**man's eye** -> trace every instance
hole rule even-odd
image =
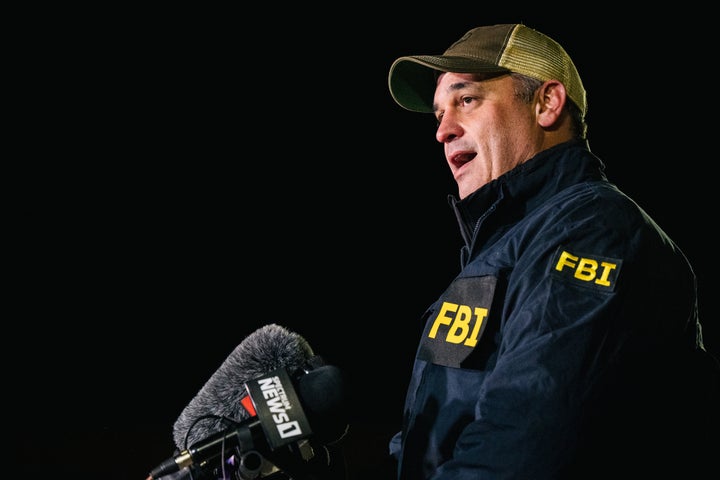
[[[469,104],[473,102],[474,100],[474,98],[472,97],[463,97],[462,99],[462,103],[465,104]]]

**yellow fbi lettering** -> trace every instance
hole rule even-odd
[[[587,282],[593,282],[601,286],[610,287],[612,284],[610,280],[611,275],[618,267],[618,263],[577,256],[563,250],[560,254],[554,268],[559,272],[568,269],[573,270],[573,275],[576,279]]]
[[[441,326],[447,326],[445,337],[445,341],[455,344],[463,344],[469,347],[474,347],[477,343],[479,334],[482,326],[488,315],[488,309],[480,307],[473,307],[466,305],[448,302],[443,302],[438,314],[433,323],[427,337],[435,339]]]

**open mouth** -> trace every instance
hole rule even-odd
[[[456,168],[460,168],[465,164],[471,161],[476,157],[477,153],[471,152],[473,153],[460,153],[452,156],[451,160],[451,164]]]

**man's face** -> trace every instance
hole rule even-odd
[[[460,198],[464,198],[474,191],[532,157],[539,150],[543,140],[543,131],[536,121],[535,102],[525,103],[515,94],[515,85],[510,75],[503,75],[485,79],[473,74],[443,73],[438,79],[434,97],[434,112],[439,123],[435,139],[443,144],[446,158],[457,185]]]

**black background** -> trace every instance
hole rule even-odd
[[[399,427],[404,392],[421,327],[419,317],[458,270],[460,238],[445,197],[456,190],[437,141],[433,116],[410,113],[395,105],[386,87],[391,61],[404,54],[440,53],[474,25],[521,21],[557,39],[573,57],[588,91],[590,146],[606,163],[608,176],[647,210],[685,252],[696,269],[707,348],[718,354],[720,331],[714,296],[718,286],[713,238],[716,209],[714,77],[701,68],[710,52],[696,26],[700,12],[654,12],[654,22],[606,7],[588,7],[582,16],[570,17],[558,7],[498,13],[464,5],[437,6],[430,10],[345,7],[344,11],[311,8],[235,11],[188,10],[99,12],[41,47],[41,88],[33,91],[34,124],[43,129],[24,154],[18,210],[23,225],[14,232],[20,266],[8,292],[18,307],[8,313],[20,334],[7,335],[8,361],[10,395],[19,466],[27,472],[94,478],[139,480],[172,453],[172,425],[184,407],[243,338],[265,324],[278,323],[304,336],[316,352],[348,374],[352,401],[349,460],[357,479],[386,452],[388,439]]]

